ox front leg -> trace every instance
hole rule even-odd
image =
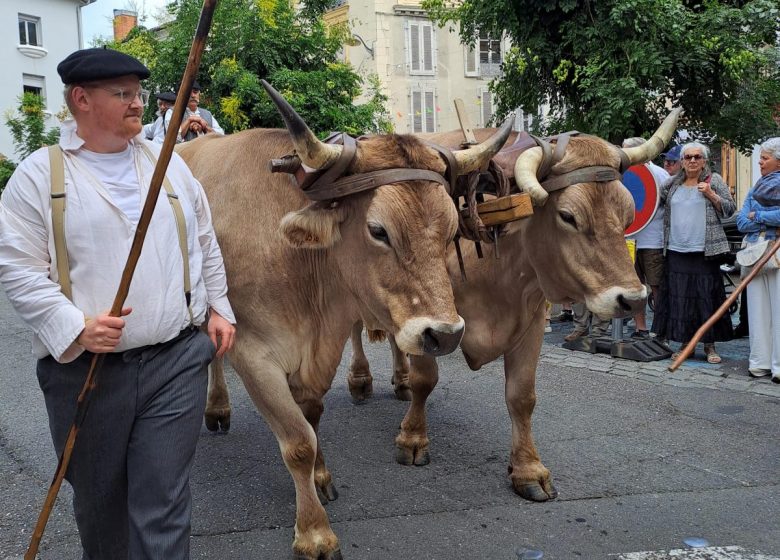
[[[347,380],[350,393],[355,404],[361,404],[373,396],[373,379],[367,358],[364,351],[362,339],[363,324],[362,321],[358,321],[353,326],[350,337],[352,352],[351,362],[349,367]]]
[[[215,358],[209,366],[208,377],[208,385],[206,409],[204,414],[206,427],[211,431],[220,431],[226,432],[230,429],[231,409],[229,398],[229,394],[224,375],[224,358]]]
[[[425,406],[428,397],[438,382],[438,368],[435,358],[428,356],[411,356],[411,365],[409,377],[412,397],[409,409],[401,424],[400,432],[395,441],[397,449],[396,454],[396,461],[402,464],[419,466],[426,465],[430,462],[429,444]]]
[[[541,502],[556,498],[558,493],[553,483],[550,471],[542,464],[533,440],[531,420],[536,401],[535,386],[536,367],[543,337],[541,324],[538,329],[531,328],[532,333],[526,333],[522,342],[511,351],[505,354],[505,398],[512,424],[512,447],[508,471],[514,491],[523,498],[533,501]]]
[[[412,398],[412,393],[410,381],[410,371],[409,362],[405,353],[399,349],[392,334],[388,336],[392,352],[393,362],[393,373],[392,382],[396,398],[402,401],[410,401]]]
[[[330,527],[326,511],[318,498],[314,478],[314,470],[317,454],[317,438],[315,432],[291,394],[284,371],[264,360],[257,360],[250,351],[237,347],[233,349],[235,359],[231,358],[250,396],[273,431],[278,441],[283,459],[294,481],[296,497],[295,537],[293,543],[293,560],[342,560],[338,539]]]
[[[311,399],[299,404],[301,410],[314,431],[317,441],[316,452],[316,456],[314,468],[314,480],[317,493],[321,503],[324,505],[338,498],[338,493],[333,483],[331,474],[327,468],[325,462],[318,436],[318,427],[321,415],[324,409],[324,406],[321,399]]]

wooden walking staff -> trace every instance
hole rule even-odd
[[[217,0],[204,0],[199,21],[168,129],[152,177],[149,189],[117,292],[109,314],[114,317],[119,317],[129,290],[136,266],[139,259],[150,221],[158,200],[161,187],[173,150],[189,97],[189,92],[197,74],[216,5]],[[105,354],[95,354],[83,387],[78,397],[76,415],[67,437],[63,451],[59,459],[57,468],[31,538],[24,560],[35,560],[44,531],[69,464],[78,432],[85,419],[92,393],[97,385],[97,375],[103,362]]]
[[[677,369],[694,350],[697,343],[703,336],[727,311],[730,306],[734,303],[741,293],[758,273],[765,264],[773,257],[780,247],[780,236],[774,243],[765,253],[753,267],[751,271],[714,314],[701,326],[693,337],[670,366],[667,370],[672,371]]]

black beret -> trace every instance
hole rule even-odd
[[[173,103],[174,102],[176,101],[176,94],[173,92],[161,92],[155,95],[157,99]]]
[[[192,90],[196,90],[200,91],[202,89],[200,84],[199,84],[197,80],[193,80]],[[178,83],[176,87],[176,92],[178,93],[182,83]]]
[[[75,51],[57,65],[57,70],[64,84],[68,84],[93,81],[128,75],[135,75],[142,80],[149,77],[150,71],[140,61],[129,55],[118,51],[105,48],[90,48]]]

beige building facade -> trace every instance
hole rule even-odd
[[[389,98],[388,105],[395,132],[412,133],[446,131],[460,127],[453,103],[454,98],[462,98],[472,127],[484,127],[490,123],[494,112],[494,105],[488,86],[491,79],[498,76],[508,45],[506,39],[481,36],[472,47],[462,44],[457,30],[451,31],[449,26],[439,28],[431,22],[417,0],[346,0],[325,15],[327,24],[348,24],[351,35],[350,43],[344,46],[344,58],[364,78],[374,74],[379,78],[382,90]],[[515,126],[518,130],[530,124],[522,115]]]

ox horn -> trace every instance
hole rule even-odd
[[[267,81],[261,79],[261,83],[275,104],[286,125],[297,153],[303,163],[311,169],[325,169],[334,164],[341,152],[343,146],[328,144],[320,141],[309,128],[304,121],[278,91],[273,88]]]
[[[669,114],[658,129],[647,142],[639,146],[628,148],[622,148],[632,165],[649,161],[658,156],[671,139],[677,126],[677,121],[682,111],[682,108],[676,108]]]
[[[508,118],[505,120],[500,129],[489,138],[483,142],[470,148],[453,152],[458,165],[458,173],[464,175],[481,168],[503,147],[511,132],[515,117],[514,114],[510,114]]]
[[[540,185],[537,176],[537,172],[541,164],[543,156],[542,148],[537,146],[523,151],[518,157],[515,163],[514,172],[515,181],[520,191],[529,193],[533,206],[543,206],[550,194]]]

